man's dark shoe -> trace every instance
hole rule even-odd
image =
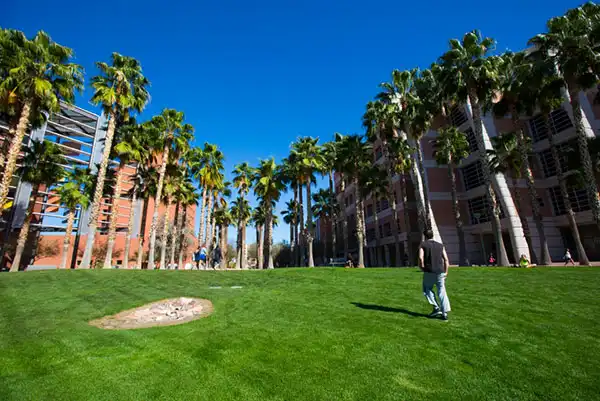
[[[432,317],[437,317],[443,314],[442,313],[439,308],[434,308],[433,311],[427,316],[434,318]]]
[[[441,318],[443,321],[447,321],[449,320],[448,315],[447,313],[443,313]]]

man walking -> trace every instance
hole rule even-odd
[[[448,321],[448,312],[451,310],[445,287],[445,280],[448,272],[449,260],[445,248],[443,244],[433,239],[433,233],[430,229],[425,232],[425,239],[420,246],[419,251],[419,266],[424,273],[423,280],[423,292],[429,303],[433,306],[433,310],[429,316],[434,317],[440,316],[444,321]],[[439,305],[436,299],[433,288],[436,284],[439,301]]]

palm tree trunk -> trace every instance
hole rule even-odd
[[[159,179],[157,185],[157,190],[155,200],[153,216],[151,225],[150,236],[148,260],[148,269],[153,269],[154,265],[156,242],[158,220],[159,218],[159,209],[162,198],[162,193],[164,184],[169,153],[169,146],[164,146],[162,162],[159,174]],[[166,224],[169,221],[165,219]]]
[[[211,225],[212,221],[213,198],[212,189],[208,189],[208,204],[206,210],[206,239],[207,249],[210,250],[212,241],[211,235],[212,231]]]
[[[227,259],[228,255],[227,242],[227,234],[228,226],[226,225],[221,225],[219,230],[220,236],[221,259],[220,266],[222,270],[226,270],[228,266]]]
[[[39,190],[39,185],[34,185],[32,188],[26,215],[24,222],[20,230],[15,255],[11,265],[10,272],[15,272],[19,271],[21,260],[25,247],[28,236],[36,200],[38,196]]]
[[[357,268],[364,268],[364,225],[363,204],[362,198],[360,195],[360,190],[359,186],[358,179],[354,178],[355,192],[355,199],[356,221],[356,230],[358,254],[358,261]]]
[[[417,165],[419,174],[421,179],[423,195],[422,195],[424,210],[424,225],[426,230],[431,230],[433,226],[432,225],[432,221],[430,211],[429,193],[423,161],[423,154],[421,142],[420,138],[415,139],[417,154]],[[421,191],[419,188],[419,194]]]
[[[116,235],[116,230],[118,219],[120,195],[121,193],[121,184],[124,174],[124,163],[120,163],[116,177],[112,198],[111,212],[108,235],[107,249],[103,268],[108,269],[112,268],[112,257]]]
[[[160,261],[159,268],[161,270],[165,269],[167,245],[168,245],[169,227],[170,207],[172,203],[172,199],[170,195],[167,198],[166,208],[164,216],[164,220],[163,231],[161,239]]]
[[[213,243],[215,242],[216,228],[216,219],[214,214],[214,212],[212,216],[211,229],[211,233],[209,245],[210,248],[208,249],[212,249],[213,247]],[[212,256],[212,251],[211,254]]]
[[[582,243],[578,227],[572,207],[568,192],[565,178],[562,169],[561,160],[554,142],[554,138],[549,123],[549,115],[544,113],[545,124],[549,134],[548,139],[553,160],[556,167],[556,173],[563,202],[566,210],[567,218],[578,253],[580,265],[590,265],[590,263]]]
[[[182,217],[180,222],[178,224],[178,265],[179,269],[184,269],[183,265],[184,261],[185,235],[184,230],[187,223],[187,206],[184,205],[181,214]]]
[[[381,247],[380,241],[379,230],[379,220],[376,206],[374,211],[375,237],[375,262],[377,266],[384,266],[383,260],[381,256],[381,251],[380,247]]]
[[[392,230],[395,240],[394,246],[395,244],[396,265],[399,266],[402,257],[400,247],[400,231],[398,227],[398,222],[397,199],[396,199],[393,181],[394,174],[394,163],[391,159],[388,142],[383,140],[383,148],[385,159],[386,167],[388,174],[388,178],[389,182],[387,198],[392,208],[392,214],[394,221],[392,226]],[[387,245],[384,250],[389,253]],[[407,231],[407,236],[410,236],[410,230]],[[406,204],[403,205],[406,209]],[[389,258],[385,259],[389,261]]]
[[[174,227],[173,232],[171,236],[171,241],[170,256],[169,260],[172,267],[174,267],[175,261],[175,257],[177,249],[179,245],[179,241],[180,233],[179,229],[183,214],[180,209],[181,204],[178,200],[175,205]]]
[[[204,242],[205,224],[205,213],[206,209],[207,195],[208,191],[206,186],[204,186],[202,192],[202,199],[200,213],[200,224],[198,236],[198,246],[202,246]]]
[[[573,89],[569,92],[570,98],[570,103],[572,107],[574,119],[574,123],[577,135],[579,153],[582,162],[585,180],[585,187],[590,204],[593,217],[598,228],[600,229],[600,202],[594,169],[588,147],[588,140],[583,123],[583,117],[579,97],[579,88],[574,85],[568,85]]]
[[[534,262],[543,265],[549,265],[551,261],[548,244],[543,225],[543,217],[541,214],[538,200],[538,196],[528,156],[528,147],[526,143],[523,131],[517,110],[513,103],[511,111],[513,126],[514,127],[519,145],[519,151],[522,167],[521,174],[525,177],[534,221],[539,236],[541,255],[541,259],[538,259]],[[526,233],[524,225],[524,234],[529,245],[531,241],[528,226]],[[532,259],[537,255],[533,252],[533,248],[531,245],[530,250]]]
[[[340,206],[342,217],[342,232],[344,243],[344,253],[343,257],[346,258],[349,253],[349,241],[348,226],[345,202]],[[342,194],[345,194],[345,190],[346,188],[345,183],[345,179],[341,176],[341,188],[340,190]]]
[[[457,235],[459,242],[459,262],[461,266],[468,266],[469,262],[467,256],[465,237],[462,219],[460,212],[460,207],[458,201],[455,168],[456,170],[456,165],[450,159],[450,164],[448,164],[448,173],[451,184],[451,190],[453,210],[456,226]]]
[[[298,191],[299,195],[299,217],[300,225],[299,246],[298,245],[299,252],[299,265],[304,268],[305,264],[305,239],[304,206],[302,188],[302,183],[298,183],[299,189]]]
[[[130,256],[130,251],[134,220],[135,212],[135,205],[137,201],[137,185],[133,188],[130,207],[130,211],[128,221],[128,228],[124,246],[123,269],[129,269],[128,264]]]
[[[61,269],[66,269],[69,252],[69,249],[72,235],[72,231],[75,219],[76,209],[70,209],[68,215],[67,220],[67,224],[65,232],[65,237],[63,241],[63,251],[62,255],[61,262],[58,268]]]
[[[236,269],[241,269],[242,265],[242,258],[243,254],[242,247],[243,247],[242,236],[243,232],[242,231],[242,219],[238,220],[237,230],[236,251]]]
[[[332,221],[331,227],[332,233],[332,258],[336,258],[337,252],[337,226],[338,222],[337,213],[337,209],[336,205],[332,205],[333,209],[332,217],[331,221]],[[334,187],[333,182],[333,175],[331,169],[328,173],[329,177],[329,185],[330,193],[335,197]]]
[[[263,226],[261,225],[257,225],[256,228],[257,253],[257,268],[259,269],[263,269],[264,267],[265,255],[264,245],[265,241],[263,235]],[[266,236],[266,232],[264,235]]]
[[[533,263],[538,263],[537,260],[538,260],[531,239],[531,233],[529,227],[528,222],[522,211],[522,200],[520,192],[518,188],[517,173],[513,171],[509,171],[509,173],[512,177],[512,183],[514,190],[514,200],[516,209],[521,222],[523,231],[525,238],[530,254],[531,259]]]
[[[271,201],[270,200],[267,202],[266,213],[266,223],[264,240],[265,244],[264,244],[266,256],[267,269],[274,269],[274,262],[272,253],[273,231],[273,213]]]
[[[488,212],[492,218],[491,219],[492,231],[495,237],[496,248],[497,252],[497,262],[498,266],[508,266],[509,262],[504,243],[502,233],[502,229],[499,216],[500,212],[495,193],[492,186],[491,175],[491,170],[487,156],[483,134],[483,125],[481,117],[481,110],[476,90],[473,88],[469,88],[469,98],[471,105],[474,129],[478,147],[480,154],[480,159],[482,163],[482,172],[486,190],[486,196],[488,203]]]
[[[313,249],[314,227],[312,219],[312,210],[311,187],[310,179],[309,179],[306,186],[307,217],[306,222],[306,242],[308,246],[308,267],[314,267]]]
[[[0,187],[0,211],[4,210],[8,195],[11,182],[16,168],[16,164],[21,151],[22,145],[28,126],[32,106],[31,102],[26,102],[23,106],[17,126],[16,131],[12,139],[9,150],[6,165],[4,169],[4,173]]]
[[[247,243],[246,239],[247,221],[243,220],[245,221],[242,221],[242,260],[241,267],[242,269],[246,269],[248,268],[247,261]]]
[[[136,269],[142,269],[144,249],[145,237],[146,226],[147,220],[147,216],[149,205],[148,199],[143,199],[144,204],[142,210],[141,223],[140,228],[139,239],[137,260],[137,264]]]
[[[79,268],[82,269],[89,269],[91,261],[101,204],[103,196],[105,179],[111,152],[113,139],[116,126],[116,116],[113,110],[109,116],[109,120],[100,167],[98,172],[90,216],[86,244],[83,256]]]
[[[404,216],[405,224],[406,235],[404,243],[404,251],[407,256],[406,266],[409,266],[416,261],[415,260],[413,254],[411,243],[411,233],[410,212],[408,208],[408,204],[406,190],[406,178],[405,174],[400,174],[400,188],[401,196],[403,204],[403,212]],[[396,264],[400,264],[405,265],[402,260],[404,260],[403,255],[398,255],[398,250],[397,249],[396,260]]]

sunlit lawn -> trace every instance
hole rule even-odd
[[[241,272],[167,271],[52,271],[0,274],[0,400],[256,400],[559,400],[600,398],[600,331],[598,291],[600,268],[549,268],[529,269],[476,268],[452,269],[448,279],[448,288],[453,310],[449,323],[421,316],[431,311],[420,291],[420,273],[413,269],[366,269],[360,270],[315,268]],[[216,309],[212,316],[183,325],[124,331],[106,331],[87,325],[87,321],[156,300],[178,296],[195,296],[210,299]]]

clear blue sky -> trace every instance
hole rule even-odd
[[[527,39],[544,30],[547,19],[581,3],[573,0],[505,0],[500,7],[485,2],[466,0],[460,2],[440,1],[421,2],[336,0],[270,1],[188,1],[124,0],[112,3],[62,1],[58,2],[7,0],[2,6],[0,26],[19,29],[30,35],[43,28],[58,42],[74,49],[77,62],[84,66],[88,79],[96,73],[94,61],[107,61],[113,51],[140,59],[146,76],[152,81],[152,100],[140,119],[146,119],[168,107],[184,111],[188,121],[196,127],[196,145],[207,141],[217,143],[225,154],[228,174],[236,163],[247,161],[255,165],[259,158],[286,156],[291,142],[300,135],[317,136],[328,141],[336,131],[347,133],[361,132],[360,120],[365,104],[377,93],[377,84],[388,79],[391,70],[427,66],[446,50],[448,39],[462,36],[466,31],[477,29],[498,40],[498,49],[519,50],[526,46]],[[91,93],[89,89],[76,101],[80,107],[94,109],[89,103]],[[289,229],[282,224],[275,231],[275,241],[288,238]],[[278,212],[290,195],[284,195],[278,207]],[[249,240],[253,241],[253,230],[249,230]]]

